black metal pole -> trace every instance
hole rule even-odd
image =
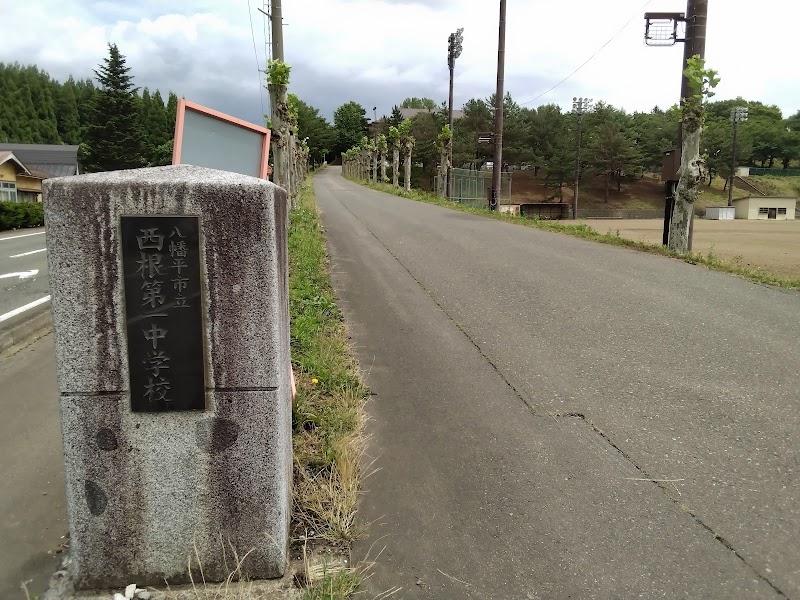
[[[503,117],[504,83],[505,28],[506,22],[506,0],[500,0],[499,28],[497,74],[497,81],[495,103],[495,126],[494,136],[495,146],[490,206],[491,210],[496,210],[499,204],[501,189],[502,155]]]
[[[448,162],[446,176],[446,197],[451,198],[452,159],[453,153],[453,107],[454,85],[454,64],[455,60],[452,56],[453,49],[452,48],[454,34],[451,34],[451,57],[449,63],[449,88],[448,111],[448,124],[450,129],[451,135],[449,150]]]

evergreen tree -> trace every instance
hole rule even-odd
[[[115,44],[109,44],[109,55],[94,73],[102,87],[97,95],[93,104],[90,123],[86,137],[86,146],[85,167],[87,171],[99,171],[138,168],[145,164],[143,135],[140,126],[139,111],[140,105],[132,79],[124,57]]]
[[[399,108],[396,104],[392,109],[391,115],[388,119],[388,126],[398,127],[404,120]]]

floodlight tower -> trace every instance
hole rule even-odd
[[[576,141],[576,158],[575,179],[574,194],[573,198],[572,215],[573,219],[577,219],[580,172],[580,150],[581,144],[582,122],[584,114],[591,110],[593,101],[591,98],[582,98],[573,97],[573,113],[575,114],[577,122]]]
[[[730,118],[733,125],[733,135],[732,152],[731,169],[728,190],[728,207],[733,206],[733,190],[735,178],[736,160],[738,124],[748,121],[748,108],[739,106],[732,109]]]

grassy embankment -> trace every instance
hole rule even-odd
[[[293,414],[294,477],[293,493],[294,497],[293,521],[295,535],[309,545],[345,553],[359,532],[355,519],[362,473],[361,459],[364,443],[364,404],[368,394],[350,349],[342,315],[335,303],[323,234],[310,177],[302,186],[299,205],[291,211],[289,237],[291,337],[293,366],[297,380],[297,396]],[[348,598],[358,587],[364,576],[364,566],[324,573],[314,582],[306,582],[305,599],[331,599]]]
[[[623,238],[617,233],[601,233],[584,224],[570,224],[557,221],[518,217],[481,208],[463,205],[426,192],[414,190],[407,192],[401,188],[395,188],[389,184],[375,183],[348,178],[352,181],[369,188],[414,200],[495,219],[554,232],[562,233],[607,244],[625,247],[678,259],[691,264],[699,264],[718,271],[736,275],[757,283],[767,284],[790,289],[800,289],[800,278],[783,276],[721,260],[711,252],[704,254],[691,252],[683,254],[674,252],[659,244],[652,244]]]

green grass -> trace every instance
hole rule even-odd
[[[363,581],[364,577],[363,572],[357,569],[348,569],[332,574],[325,574],[322,579],[306,589],[303,596],[303,600],[336,600],[349,598],[356,592]]]
[[[359,533],[355,518],[362,475],[361,466],[364,438],[364,404],[368,394],[350,349],[342,315],[335,302],[322,228],[310,178],[301,187],[299,204],[291,211],[288,243],[290,270],[289,280],[292,356],[298,391],[293,412],[294,479],[294,525],[304,536],[346,549]]]
[[[753,176],[749,178],[765,192],[771,195],[787,197],[795,197],[800,196],[800,177],[761,176]]]
[[[690,264],[702,265],[714,270],[736,275],[754,282],[790,289],[800,289],[800,278],[783,276],[725,261],[711,253],[703,254],[693,252],[679,253],[670,250],[665,246],[632,240],[621,237],[618,233],[601,233],[584,224],[573,224],[556,221],[519,217],[479,207],[473,207],[459,204],[429,193],[414,190],[407,192],[401,188],[395,188],[389,184],[375,183],[349,178],[352,181],[368,188],[414,200],[499,220],[553,232],[566,234],[607,244],[624,247],[678,259]]]

